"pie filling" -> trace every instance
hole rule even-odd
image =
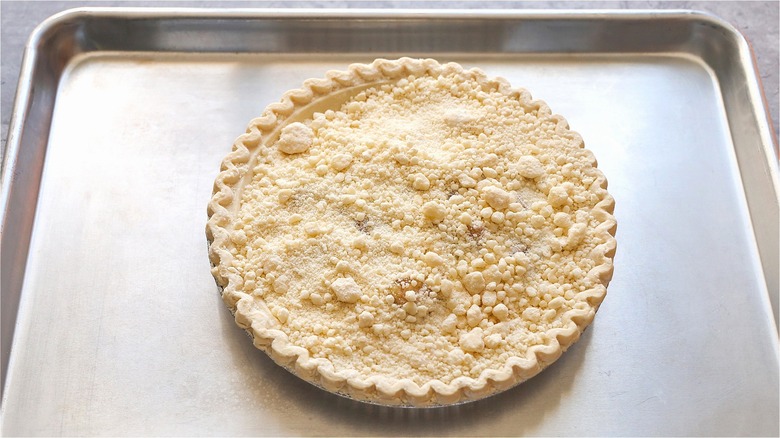
[[[318,382],[317,369],[341,382],[337,386],[360,399],[393,396],[412,404],[437,403],[435,386],[462,393],[454,399],[468,398],[468,388],[510,386],[538,372],[579,336],[602,300],[611,271],[614,225],[605,180],[578,136],[542,102],[530,100],[525,92],[510,90],[505,82],[485,79],[479,72],[444,68],[436,74],[410,74],[359,87],[329,103],[326,95],[306,117],[292,117],[275,125],[276,135],[264,137],[253,149],[236,195],[224,245],[229,254],[218,258],[215,275],[230,287],[226,302],[238,311],[237,322],[253,332],[261,349],[277,349],[304,378]],[[431,397],[411,400],[402,394],[407,386]]]

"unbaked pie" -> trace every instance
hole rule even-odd
[[[479,399],[511,387],[539,373],[579,338],[605,296],[615,250],[613,202],[593,155],[563,118],[552,114],[547,105],[501,79],[489,79],[482,71],[425,59],[402,59],[350,65],[347,71],[329,71],[324,79],[308,79],[301,89],[289,91],[248,126],[222,164],[208,208],[207,234],[212,272],[238,325],[250,332],[256,346],[294,374],[325,389],[359,400],[390,405],[437,406]]]

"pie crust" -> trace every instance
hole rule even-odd
[[[482,71],[427,59],[402,59],[350,65],[347,71],[328,71],[324,79],[310,79],[269,106],[235,142],[216,179],[206,231],[213,274],[236,321],[273,360],[301,378],[330,391],[359,400],[381,404],[428,407],[472,401],[503,391],[539,373],[575,342],[594,317],[612,276],[615,241],[614,201],[593,156],[567,122],[526,91],[512,88],[506,80],[488,78]]]

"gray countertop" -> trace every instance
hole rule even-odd
[[[373,2],[359,1],[303,1],[287,2],[281,1],[261,2],[211,1],[89,1],[84,2],[68,1],[11,1],[3,0],[0,4],[0,16],[3,23],[0,27],[1,71],[0,89],[2,124],[1,140],[4,149],[25,42],[34,28],[47,17],[64,10],[82,6],[130,6],[223,7],[306,8],[450,8],[535,9],[692,9],[712,13],[729,22],[744,34],[753,47],[762,81],[774,130],[778,133],[779,81],[779,53],[780,39],[779,32],[780,4],[776,1],[695,1],[552,1],[530,2],[491,1],[479,2],[438,2],[392,1]]]

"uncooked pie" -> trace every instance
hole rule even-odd
[[[366,401],[390,405],[435,406],[479,399],[516,385],[540,372],[580,337],[605,296],[615,250],[613,202],[593,155],[563,118],[552,114],[547,105],[501,79],[489,79],[482,71],[430,60],[404,58],[352,65],[345,71],[329,71],[323,79],[308,79],[300,89],[290,91],[251,122],[223,163],[208,210],[207,234],[213,273],[238,324],[252,335],[255,345],[299,377],[339,394]]]

